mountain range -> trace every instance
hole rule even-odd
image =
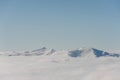
[[[94,48],[83,48],[71,50],[65,50],[57,51],[54,49],[48,49],[45,47],[42,48],[30,51],[21,52],[11,51],[0,52],[0,56],[44,56],[42,55],[47,56],[49,55],[50,56],[60,55],[58,56],[63,55],[71,57],[75,57],[73,58],[78,57],[120,57],[120,53],[113,52],[109,52],[101,50]]]

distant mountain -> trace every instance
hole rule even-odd
[[[84,57],[82,56],[87,57],[85,56],[89,57],[91,56],[94,57],[101,57],[105,56],[118,57],[120,56],[120,54],[116,53],[111,53],[104,51],[93,48],[88,48],[90,49],[88,49],[86,48],[82,49],[78,50],[80,49],[76,50],[69,51],[69,56],[74,57]]]
[[[48,49],[45,47],[42,48],[30,51],[25,51],[23,54],[23,55],[28,56],[35,56],[46,55],[50,55],[56,51],[53,49]]]
[[[112,53],[108,52],[93,48],[84,48],[73,50],[67,50],[57,51],[53,49],[48,49],[45,47],[42,48],[30,51],[26,51],[21,53],[13,51],[1,52],[0,53],[1,56],[41,56],[42,55],[47,56],[51,56],[49,55],[54,56],[60,56],[61,55],[71,57],[75,57],[73,58],[78,57],[120,57],[120,54],[118,53]]]

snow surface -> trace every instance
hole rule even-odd
[[[1,52],[0,61],[0,80],[120,80],[120,75],[119,77],[120,71],[120,60],[119,53],[110,53],[100,50],[92,48],[87,49],[83,49],[69,50],[56,51],[53,49],[47,50],[46,48],[42,48],[40,49],[35,50],[31,51],[27,51],[23,53],[13,52]]]

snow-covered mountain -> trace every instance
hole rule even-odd
[[[49,55],[56,56],[54,55],[58,56],[62,55],[72,57],[106,57],[104,56],[111,57],[120,57],[120,54],[118,53],[111,52],[113,53],[108,52],[93,48],[83,48],[72,50],[65,50],[57,51],[54,49],[48,49],[45,47],[42,48],[30,51],[20,52],[22,53],[13,51],[0,52],[0,55],[3,56],[42,56],[40,55],[48,56]]]
[[[74,57],[79,57],[83,56],[92,57],[102,57],[105,56],[103,57],[108,56],[115,57],[119,57],[120,55],[119,53],[111,53],[104,51],[93,48],[82,48],[84,49],[76,50],[69,51],[69,56]]]

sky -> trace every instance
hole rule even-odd
[[[58,49],[68,49],[84,47],[91,47],[103,49],[120,49],[120,0],[0,0],[0,51],[7,50],[29,50],[44,47]]]

